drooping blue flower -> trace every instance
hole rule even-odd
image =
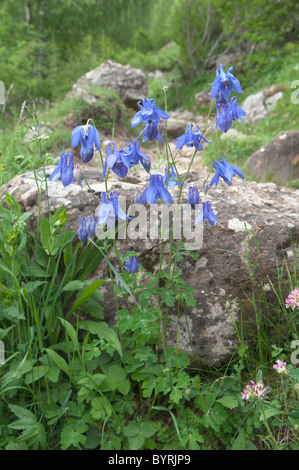
[[[93,239],[95,236],[95,228],[97,223],[94,218],[94,216],[87,216],[89,217],[81,218],[79,220],[80,224],[78,232],[78,237],[82,243],[84,243],[89,239]]]
[[[142,105],[140,100],[137,104],[141,109],[135,115],[132,120],[132,127],[134,128],[142,122],[144,124],[154,122],[158,124],[160,119],[168,119],[169,115],[164,111],[157,107],[155,99],[142,99]]]
[[[60,156],[60,160],[58,165],[54,170],[51,175],[49,179],[49,181],[54,181],[58,179],[59,178],[61,178],[64,187],[66,187],[74,181],[74,177],[73,173],[74,171],[74,167],[73,154],[69,153],[62,152]]]
[[[167,204],[174,202],[169,192],[165,187],[163,181],[163,175],[155,174],[150,176],[149,186],[144,191],[141,195],[140,200],[141,205],[146,202],[149,204],[153,204],[157,203],[160,198]]]
[[[151,165],[149,157],[143,153],[140,149],[140,141],[137,139],[133,139],[132,142],[127,142],[126,144],[127,148],[128,149],[124,150],[127,160],[129,163],[129,167],[131,168],[135,166],[140,162],[147,172],[151,171],[150,170]]]
[[[237,167],[228,163],[224,157],[220,157],[219,161],[216,160],[212,165],[216,170],[216,172],[212,179],[210,183],[210,187],[211,186],[215,184],[215,188],[217,188],[220,176],[225,182],[225,183],[231,186],[232,182],[232,178],[237,174],[240,178],[244,179],[244,176],[242,171]]]
[[[232,119],[235,120],[239,119],[242,123],[242,116],[245,116],[246,114],[246,113],[241,107],[237,105],[237,97],[235,96],[231,98],[230,103],[229,101],[232,111]]]
[[[139,265],[135,256],[134,255],[130,257],[129,261],[126,261],[124,264],[124,269],[131,273],[138,273],[139,269]],[[128,251],[127,253],[129,253]],[[134,251],[133,253],[135,253]]]
[[[190,186],[189,188],[188,199],[192,209],[195,209],[197,204],[199,204],[200,200],[199,193],[197,186]]]
[[[212,210],[210,201],[202,202],[202,204],[201,209],[195,220],[195,224],[197,224],[202,221],[205,222],[205,221],[210,223],[210,225],[215,226],[213,225],[217,224],[217,220],[216,216]]]
[[[180,182],[178,181],[178,177],[175,172],[173,165],[172,165],[169,171],[168,169],[168,165],[165,169],[165,173],[163,181],[165,187],[169,187],[173,190],[175,186],[179,186],[180,188]],[[167,183],[168,181],[168,185]]]
[[[203,150],[204,148],[202,143],[201,140],[203,140],[208,143],[211,143],[204,137],[199,133],[200,126],[197,126],[194,132],[193,131],[193,124],[191,123],[186,126],[186,132],[182,135],[173,141],[178,143],[177,144],[176,149],[179,149],[184,146],[191,147],[193,147],[198,150]]]
[[[160,140],[164,146],[164,142],[162,137],[160,133],[159,134],[158,124],[154,121],[148,121],[145,127],[141,133],[139,134],[138,139],[142,134],[143,136],[143,142],[151,142],[154,140],[158,141]]]
[[[104,166],[103,171],[102,179],[104,179],[107,170],[107,166],[117,175],[121,178],[125,178],[128,172],[130,165],[125,151],[123,150],[118,151],[115,143],[113,141],[112,143],[108,143],[107,148],[107,155]]]
[[[100,139],[99,134],[97,130],[94,126],[90,124],[86,124],[84,127],[83,125],[75,127],[72,133],[71,142],[72,147],[74,148],[78,145],[80,140],[81,145],[80,154],[81,158],[84,163],[88,163],[92,159],[94,155],[94,148],[99,151],[100,149]]]
[[[225,74],[223,66],[224,65],[220,64],[220,68],[217,69],[216,73],[216,77],[213,83],[210,98],[215,98],[218,93],[221,93],[225,100],[228,100],[230,96],[232,90],[238,93],[243,93],[239,80],[230,72],[234,69],[231,66]]]
[[[105,225],[110,229],[114,228],[116,220],[120,219],[124,220],[128,219],[131,220],[133,219],[125,214],[125,213],[118,203],[118,199],[119,193],[118,191],[110,192],[108,201],[107,202],[108,193],[102,191],[101,198],[102,203],[99,210],[98,214],[97,223]]]
[[[222,132],[227,132],[230,128],[232,124],[232,110],[228,103],[221,105],[221,106],[217,104],[216,107],[217,112],[216,125],[216,130],[218,126]]]

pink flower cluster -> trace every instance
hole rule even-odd
[[[292,310],[295,310],[296,307],[299,307],[299,291],[296,287],[289,295],[286,300],[286,305],[285,303],[286,308],[292,308]]]
[[[286,369],[287,363],[285,362],[278,360],[277,359],[276,364],[273,365],[273,367],[277,372],[279,374],[283,374],[287,375],[289,371],[288,372],[287,367]]]
[[[262,398],[266,393],[269,388],[269,386],[264,387],[263,382],[263,380],[260,380],[256,385],[254,381],[251,381],[251,385],[246,385],[245,388],[241,394],[243,400],[248,400],[251,398]]]

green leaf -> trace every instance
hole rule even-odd
[[[238,402],[236,398],[232,396],[227,396],[216,400],[217,402],[221,404],[225,407],[231,409],[238,407]]]
[[[105,280],[100,280],[94,282],[87,287],[83,292],[79,299],[77,299],[74,303],[72,308],[68,313],[66,317],[66,319],[68,319],[74,311],[75,311],[88,300],[91,296],[102,284],[106,282]]]
[[[87,438],[84,434],[88,428],[87,424],[77,420],[71,419],[64,427],[61,433],[60,441],[62,450],[66,450],[71,446],[77,447],[81,444],[85,444]]]
[[[65,360],[57,353],[52,349],[46,348],[46,351],[47,353],[50,357],[62,371],[64,371],[70,378],[71,376],[71,374],[68,366]]]
[[[138,423],[129,423],[124,429],[123,431],[125,435],[125,436],[130,437],[134,436],[138,434],[140,430],[140,427]]]
[[[69,282],[63,287],[62,291],[74,291],[82,289],[85,287],[85,283],[82,281],[78,280],[74,280]]]
[[[240,429],[239,433],[237,437],[233,442],[230,449],[233,450],[246,450],[245,438],[245,434],[243,429]]]
[[[130,450],[136,450],[140,449],[143,445],[145,440],[141,433],[136,435],[136,436],[129,438],[129,446]]]
[[[73,326],[63,318],[59,318],[71,340],[72,340],[77,350],[79,351],[79,346],[77,334]]]
[[[25,375],[25,383],[28,385],[38,380],[44,376],[49,370],[50,368],[47,366],[35,366],[37,367],[33,367],[32,370]]]
[[[122,351],[120,343],[118,338],[117,333],[113,328],[108,326],[106,322],[96,322],[87,320],[83,320],[79,322],[79,328],[85,329],[91,333],[96,335],[100,338],[102,338],[106,340],[108,344],[112,346],[119,354],[122,358]]]
[[[288,375],[296,380],[299,380],[299,368],[295,368],[297,369],[293,369],[289,371]]]
[[[152,436],[156,431],[155,427],[152,422],[146,421],[145,421],[140,423],[140,431],[145,438],[148,438]]]
[[[272,407],[273,408],[268,408],[264,410],[266,417],[266,419],[271,418],[269,417],[275,416],[281,414],[285,414],[282,410]],[[264,417],[262,413],[260,416],[260,421],[264,421]]]

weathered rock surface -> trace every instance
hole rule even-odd
[[[203,246],[197,250],[200,257],[198,263],[192,257],[184,257],[178,264],[183,272],[183,276],[190,286],[195,289],[196,306],[187,307],[186,313],[188,325],[183,311],[180,312],[178,334],[178,347],[195,355],[198,363],[203,362],[212,366],[216,366],[223,362],[238,346],[238,340],[232,321],[239,327],[242,314],[242,324],[249,336],[255,316],[251,303],[253,289],[248,269],[249,264],[257,285],[263,281],[265,288],[265,298],[275,306],[275,297],[270,284],[277,285],[277,269],[285,258],[291,263],[294,256],[293,244],[298,247],[299,241],[298,214],[299,200],[299,190],[293,191],[279,187],[272,183],[258,183],[241,180],[236,177],[231,187],[220,181],[217,189],[211,188],[203,200],[210,200],[219,224],[213,228],[205,222],[203,232]],[[52,213],[64,203],[67,209],[70,230],[78,231],[79,218],[95,213],[97,205],[85,183],[81,186],[73,184],[64,189],[60,180],[48,184],[50,209]],[[7,191],[14,196],[21,205],[23,210],[31,211],[33,215],[29,221],[32,229],[36,226],[38,214],[37,199],[37,191],[32,173],[27,173],[13,179],[2,187],[3,197]],[[158,239],[154,239],[135,240],[127,239],[124,244],[124,251],[133,250],[140,253],[139,262],[146,271],[154,271],[158,268],[161,245]],[[124,181],[114,177],[108,180],[109,189],[117,190],[129,200],[135,195],[136,189],[143,187],[147,176],[144,171],[133,171]],[[106,283],[102,290],[104,297],[104,309],[108,323],[114,323],[116,309],[110,283]],[[95,169],[85,169],[85,175],[98,199],[105,184],[100,180],[101,172]],[[167,340],[168,345],[175,345],[177,318],[177,308],[173,308],[170,313],[170,317],[173,321],[168,325]],[[186,183],[201,186],[208,175],[208,170],[204,168],[199,172],[192,172]],[[92,280],[109,278],[107,265],[103,261],[93,274]],[[164,242],[163,268],[166,268],[169,255],[169,241]],[[43,190],[41,204],[42,213],[47,214],[45,191]],[[270,309],[262,313],[271,316],[272,324],[276,322],[275,311]],[[119,269],[116,257],[111,253],[110,261]],[[116,242],[122,252],[123,246],[123,239]],[[45,168],[48,178],[54,167]],[[185,189],[183,203],[187,203],[187,188]],[[261,291],[257,288],[255,294],[257,298]],[[245,224],[249,231],[245,232]]]
[[[78,81],[73,85],[72,90],[68,95],[81,98],[85,100],[90,104],[94,104],[94,97],[90,90],[94,87],[106,87],[115,90],[126,105],[130,107],[136,108],[137,104],[137,101],[147,97],[147,80],[146,76],[142,70],[133,68],[128,65],[124,66],[112,60],[107,60],[98,67],[93,70],[88,72],[78,79]]]
[[[253,153],[246,163],[246,167],[249,173],[253,174],[256,179],[264,181],[271,179],[279,184],[285,184],[289,181],[299,179],[299,133],[296,129],[295,130],[282,132],[273,139],[264,147]]]
[[[273,85],[247,97],[241,106],[243,110],[247,113],[243,121],[252,124],[266,117],[269,112],[274,106],[278,100],[282,99],[285,87],[276,85]]]
[[[186,131],[186,127],[189,123],[193,123],[195,126],[199,125],[200,127],[204,126],[205,122],[204,118],[201,116],[196,116],[191,112],[186,110],[184,111],[177,111],[169,112],[170,119],[167,120],[167,129],[169,136],[177,138]],[[193,130],[196,128],[194,126]]]
[[[201,107],[202,106],[210,106],[212,102],[212,101],[210,98],[211,90],[205,90],[195,94],[194,98],[194,102],[195,106]]]

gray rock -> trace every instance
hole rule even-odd
[[[169,112],[170,119],[167,122],[167,129],[169,136],[177,138],[186,131],[186,127],[189,123],[193,123],[195,126],[199,125],[200,127],[204,126],[205,122],[204,118],[201,116],[195,116],[192,112],[185,110],[187,111],[179,111]],[[193,126],[193,131],[195,128]]]
[[[299,180],[299,133],[296,129],[295,130],[282,132],[269,142],[266,146],[255,152],[250,156],[246,163],[246,167],[248,172],[254,175],[256,179],[263,181],[272,180],[279,184],[285,184],[291,180]]]
[[[212,101],[210,98],[211,90],[205,90],[195,94],[194,100],[195,102],[195,106],[201,107],[202,106],[210,106],[212,102]]]
[[[86,98],[88,103],[91,98],[90,93],[90,88],[95,87],[106,87],[115,90],[126,105],[135,108],[137,105],[137,101],[147,97],[147,81],[146,76],[142,70],[133,68],[128,65],[122,65],[112,60],[107,60],[98,67],[80,77],[72,89],[68,96],[78,96],[78,93],[84,99]],[[89,93],[87,94],[81,91],[82,89]]]
[[[247,114],[244,118],[244,122],[247,122],[252,124],[266,117],[269,112],[274,106],[278,100],[282,99],[283,95],[284,87],[273,85],[247,97],[241,106]]]
[[[186,317],[183,310],[180,311],[177,330],[177,306],[170,310],[170,322],[167,329],[167,344],[189,352],[197,364],[218,366],[235,351],[239,343],[233,322],[244,331],[244,339],[250,338],[255,322],[255,313],[251,303],[253,293],[252,276],[255,280],[255,299],[268,302],[263,315],[274,321],[277,301],[272,289],[265,289],[261,300],[262,285],[269,285],[270,280],[277,289],[277,270],[286,258],[290,263],[295,255],[292,245],[298,248],[299,240],[298,220],[299,192],[280,187],[272,183],[260,183],[245,181],[235,177],[232,186],[227,186],[221,179],[216,190],[212,187],[203,200],[210,200],[219,224],[213,228],[206,222],[203,229],[203,245],[196,250],[200,257],[198,262],[187,255],[177,265],[182,269],[183,277],[195,291],[196,306],[186,307]],[[95,214],[98,206],[85,183],[81,186],[74,184],[64,188],[59,180],[48,184],[50,211],[55,212],[63,203],[67,209],[70,230],[78,231],[80,217]],[[28,222],[30,230],[36,227],[38,215],[37,192],[32,172],[14,178],[2,187],[3,198],[6,192],[12,194],[21,205],[22,209],[34,213]],[[158,269],[161,246],[159,239],[150,239],[147,232],[147,239],[129,239],[116,241],[120,251],[134,250],[140,253],[139,262],[145,270],[153,272]],[[127,203],[134,197],[136,190],[144,186],[147,176],[144,171],[134,171],[123,181],[114,176],[108,181],[109,189],[118,190],[121,196],[126,196]],[[113,325],[116,310],[111,285],[108,281],[102,291],[104,298],[104,309],[107,321]],[[104,184],[100,179],[101,171],[88,168],[84,172],[97,198],[104,189]],[[208,169],[202,168],[200,172],[192,171],[187,184],[196,184],[200,188],[208,175]],[[109,278],[107,263],[103,261],[91,276],[92,280]],[[169,258],[169,241],[165,241],[163,248],[163,269],[166,269]],[[41,197],[41,212],[46,215],[47,209],[44,185]],[[119,271],[119,266],[116,256],[111,252],[110,260]],[[46,167],[47,178],[52,173],[54,166]],[[184,191],[183,203],[187,203],[187,187]],[[119,299],[120,307],[125,306],[123,299]],[[146,276],[142,275],[141,282],[146,283]],[[248,264],[251,270],[251,278],[248,271]]]

